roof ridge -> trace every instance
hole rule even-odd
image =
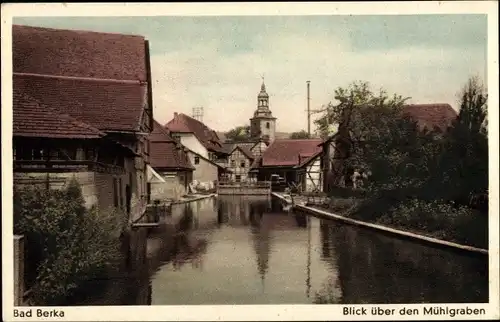
[[[109,79],[93,77],[66,76],[62,75],[36,74],[38,73],[23,73],[15,72],[12,74],[16,76],[27,77],[35,77],[53,79],[76,80],[94,82],[107,82],[111,83],[130,84],[134,84],[141,85],[141,83],[146,81],[139,80],[113,79]]]
[[[143,36],[136,34],[127,34],[111,32],[107,32],[88,30],[76,29],[58,28],[48,27],[36,26],[28,25],[12,24],[12,27],[20,28],[45,30],[50,31],[62,31],[80,33],[87,33],[100,34],[111,35],[129,37],[135,37],[145,39],[147,38]]]

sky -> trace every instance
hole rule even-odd
[[[310,81],[311,110],[317,109],[334,100],[333,94],[336,88],[345,87],[354,81],[368,81],[376,92],[379,88],[411,98],[410,103],[448,103],[458,110],[458,93],[470,76],[477,76],[486,83],[487,59],[487,15],[471,15],[450,14],[446,15],[280,16],[210,16],[98,17],[35,17],[15,18],[12,23],[35,26],[143,35],[150,41],[153,85],[154,117],[162,124],[168,122],[175,112],[191,115],[194,107],[204,107],[203,121],[210,127],[219,131],[226,131],[238,125],[248,125],[256,106],[263,74],[270,99],[270,108],[277,119],[277,131],[289,132],[307,129],[307,102],[306,81]]]

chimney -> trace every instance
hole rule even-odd
[[[178,113],[176,112],[174,112],[174,117],[175,119],[178,115]]]

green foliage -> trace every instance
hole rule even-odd
[[[104,276],[111,269],[120,261],[119,242],[118,236],[123,231],[126,220],[125,216],[114,211],[98,211],[95,207],[89,210],[85,208],[81,190],[77,182],[73,179],[65,190],[48,190],[38,187],[31,187],[21,190],[15,190],[14,197],[14,231],[25,236],[27,257],[28,281],[31,286],[32,296],[31,300],[38,305],[56,305],[61,304],[88,280]]]
[[[308,139],[309,137],[309,135],[307,131],[303,130],[300,131],[291,133],[289,137],[291,139]]]
[[[246,141],[250,139],[250,126],[238,126],[228,131],[225,135],[227,140],[234,142],[241,142]]]
[[[329,103],[316,123],[323,136],[330,134],[329,129],[336,127],[336,154],[332,161],[336,186],[343,184],[338,178],[348,177],[353,170],[362,170],[371,175],[364,186],[367,197],[350,209],[350,215],[363,220],[374,221],[389,221],[393,224],[442,235],[449,239],[487,245],[484,238],[487,234],[487,216],[472,216],[470,208],[449,205],[454,203],[469,207],[471,196],[488,196],[487,94],[483,86],[473,77],[462,90],[459,116],[447,131],[419,129],[416,122],[400,113],[406,99],[398,95],[389,96],[384,91],[374,94],[367,83],[355,83],[346,89],[339,88],[336,92],[337,104]],[[334,190],[332,196],[339,195]],[[394,215],[395,211],[402,214]]]
[[[439,200],[427,202],[416,199],[410,199],[392,208],[377,221],[380,223],[411,230],[425,233],[434,237],[481,247],[488,248],[487,219],[486,215],[465,206],[460,206]]]

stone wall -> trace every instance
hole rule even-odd
[[[24,237],[19,235],[14,235],[13,241],[14,253],[13,251],[14,259],[13,257],[14,267],[14,306],[23,306],[24,290],[25,287],[24,282]]]
[[[44,187],[48,184],[50,189],[61,189],[65,187],[73,177],[80,183],[87,208],[95,204],[98,202],[98,195],[95,186],[95,181],[94,172],[90,171],[83,171],[81,172],[44,173],[34,172],[15,172],[13,175],[14,186],[21,188],[28,186],[39,185]]]

